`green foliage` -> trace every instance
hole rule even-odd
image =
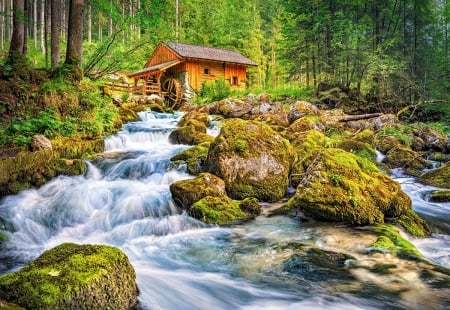
[[[229,97],[231,93],[231,86],[222,79],[218,79],[213,82],[204,82],[200,91],[200,95],[197,99],[197,103],[207,103],[220,100]]]
[[[384,127],[380,130],[380,135],[383,137],[389,136],[393,136],[400,142],[408,146],[411,146],[412,142],[412,137],[413,136],[409,135],[408,130],[410,128],[406,127],[399,128],[392,126],[389,125]]]

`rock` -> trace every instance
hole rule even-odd
[[[266,102],[264,101],[252,107],[251,112],[252,115],[275,114],[284,113],[284,108],[282,104],[278,102]]]
[[[210,123],[209,115],[205,113],[195,111],[191,111],[187,113],[179,120],[178,125],[181,127],[188,125],[188,122],[193,119],[205,125],[205,127],[208,127]]]
[[[252,108],[252,105],[246,101],[241,100],[237,98],[227,98],[220,101],[213,103],[209,105],[209,110],[210,114],[221,115],[227,118],[238,118],[250,113]]]
[[[411,200],[401,189],[399,184],[385,175],[379,172],[377,168],[372,162],[340,149],[322,149],[318,148],[305,157],[301,162],[304,171],[297,186],[295,195],[287,202],[286,209],[298,208],[308,216],[319,220],[343,222],[360,225],[368,224],[383,223],[385,217],[398,217],[411,208]]]
[[[411,209],[402,214],[396,221],[396,223],[403,227],[408,233],[415,237],[425,237],[431,235],[431,230],[427,223],[421,218],[420,218],[418,214]]]
[[[46,137],[42,135],[34,135],[31,140],[30,147],[33,152],[41,150],[52,150],[52,144],[50,140]]]
[[[238,221],[243,221],[251,219],[260,214],[262,208],[254,200],[248,199],[241,201],[235,201],[227,196],[206,196],[193,204],[188,211],[190,215],[206,223],[218,224],[219,225],[229,224]]]
[[[425,168],[430,166],[430,163],[423,158],[422,154],[416,152],[408,148],[404,147],[393,147],[387,152],[385,157],[383,161],[389,168],[404,168],[406,172],[412,175],[419,175],[421,171]]]
[[[117,248],[101,245],[79,245],[71,243],[65,243],[44,252],[41,256],[17,272],[6,274],[0,277],[0,295],[5,300],[16,304],[28,309],[132,309],[137,303],[137,289],[135,281],[135,272],[126,255]]]
[[[446,188],[450,189],[450,162],[447,162],[447,163],[438,168],[429,171],[422,174],[419,178],[419,182],[429,185],[435,186],[437,187]]]
[[[319,117],[315,116],[305,116],[294,121],[287,129],[287,133],[290,134],[297,132],[305,132],[310,130],[325,131],[325,126],[321,121]]]
[[[177,205],[183,209],[188,210],[194,203],[207,196],[218,197],[222,197],[226,196],[225,184],[223,180],[213,174],[207,173],[201,173],[196,178],[177,181],[170,185],[170,189],[173,199]]]
[[[435,202],[450,202],[450,190],[434,190],[430,195],[430,201]]]
[[[346,261],[356,259],[352,256],[347,254],[322,249],[314,247],[307,248],[306,246],[300,246],[299,250],[297,246],[296,253],[283,262],[283,270],[286,272],[298,274],[308,281],[318,282],[323,281],[330,281],[330,279],[334,279],[342,281],[344,279],[350,280],[355,279],[346,267]],[[301,250],[304,247],[307,249]]]
[[[422,150],[431,150],[439,152],[446,153],[450,151],[447,147],[448,142],[448,138],[441,132],[428,126],[424,126],[415,130],[414,129],[414,134],[420,138],[421,138],[423,142],[423,146]]]
[[[228,119],[223,122],[223,126],[219,135],[211,144],[206,163],[206,170],[224,179],[228,195],[234,199],[241,199],[253,197],[263,201],[276,201],[284,197],[288,184],[289,171],[296,157],[293,149],[289,142],[267,125],[256,121],[247,121],[239,119]]]
[[[291,124],[298,119],[302,118],[303,116],[310,115],[317,116],[321,113],[319,113],[319,109],[314,105],[306,101],[297,101],[297,102],[293,104],[290,108],[288,116],[288,120]]]
[[[182,161],[186,162],[187,166],[187,171],[193,175],[197,175],[205,171],[204,167],[205,163],[208,153],[210,144],[209,142],[205,142],[187,149],[180,153],[172,157],[170,160],[175,162]]]
[[[112,97],[112,100],[115,105],[120,106],[122,105],[123,101],[122,96],[118,94],[114,94]]]
[[[378,252],[387,253],[385,252],[393,253],[397,254],[399,257],[407,259],[416,260],[421,259],[422,255],[420,253],[411,242],[401,236],[399,230],[396,226],[388,224],[382,224],[378,225],[372,229],[374,233],[378,236],[377,240],[368,248],[368,253]]]
[[[170,143],[179,144],[195,145],[206,142],[210,142],[214,140],[214,138],[206,133],[207,130],[205,124],[202,123],[194,119],[191,119],[186,122],[185,126],[177,128],[170,133],[169,138]]]

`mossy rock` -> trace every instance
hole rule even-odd
[[[77,159],[86,158],[91,156],[97,153],[102,153],[104,150],[104,139],[102,138],[91,140],[84,140],[73,138],[63,138],[52,140],[53,150],[57,153],[59,157],[67,159]]]
[[[361,142],[366,143],[372,146],[375,142],[375,133],[374,131],[369,129],[366,129],[358,133],[352,137],[352,140]]]
[[[58,175],[63,175],[72,176],[83,175],[87,172],[87,167],[84,160],[82,159],[57,159],[56,162],[56,167],[55,167],[57,176]]]
[[[388,136],[377,136],[376,141],[376,146],[379,151],[385,154],[390,150],[394,148],[403,147],[405,146],[394,136],[390,135]]]
[[[187,113],[179,120],[178,125],[181,127],[188,125],[188,122],[193,119],[194,120],[205,125],[205,127],[208,127],[210,123],[209,115],[205,113],[196,111],[191,111]]]
[[[406,239],[401,236],[399,230],[396,226],[389,224],[380,224],[373,228],[373,232],[378,236],[377,240],[368,248],[369,252],[383,252],[396,253],[399,257],[407,259],[415,260],[419,260],[423,258],[423,257],[413,244]]]
[[[6,274],[0,277],[0,295],[5,300],[16,304],[28,309],[130,309],[136,305],[137,299],[137,289],[135,281],[135,272],[126,255],[117,248],[101,245],[79,245],[71,243],[65,243],[44,252],[41,256],[17,272]]]
[[[430,195],[430,201],[435,202],[450,202],[450,190],[435,190],[437,191],[433,191]]]
[[[447,163],[440,167],[433,170],[431,170],[422,174],[419,178],[419,182],[429,185],[435,186],[438,187],[450,189],[450,162],[447,162]]]
[[[57,158],[56,152],[49,150],[41,150],[43,151],[29,152],[19,152],[15,158],[10,157],[0,160],[0,196],[10,194],[14,194],[24,189],[29,188],[32,186],[40,186],[56,175],[55,163]]]
[[[197,145],[206,142],[213,142],[214,138],[206,133],[206,125],[194,119],[189,119],[185,126],[177,128],[172,131],[169,136],[169,140],[171,143],[178,144]]]
[[[296,157],[295,153],[290,143],[268,125],[255,121],[248,121],[240,119],[226,119],[223,124],[220,134],[211,144],[206,163],[207,170],[223,179],[226,185],[227,193],[231,198],[239,200],[254,197],[261,201],[277,201],[284,197],[289,181],[289,172]]]
[[[391,168],[405,168],[407,172],[413,175],[417,175],[421,173],[419,172],[431,164],[425,160],[421,154],[414,151],[408,148],[404,147],[393,147],[387,152],[383,162]]]
[[[424,237],[432,235],[431,229],[428,225],[417,213],[412,210],[408,210],[396,220],[397,224],[401,226],[410,234],[415,237]]]
[[[350,138],[351,139],[345,139],[339,143],[338,143],[336,147],[345,150],[345,151],[353,153],[358,156],[366,159],[374,163],[376,162],[376,151],[370,144]]]
[[[227,196],[206,196],[193,204],[189,209],[189,214],[194,217],[206,223],[209,223],[221,225],[228,224],[241,221],[245,221],[253,218],[260,213],[261,208],[255,201],[248,199],[241,201],[235,201]]]
[[[321,123],[320,117],[316,116],[309,115],[300,118],[296,120],[287,128],[287,132],[291,134],[298,132],[306,132],[310,130],[314,130],[323,131],[325,130],[325,126]]]
[[[173,199],[177,205],[183,209],[188,210],[194,203],[207,196],[220,197],[226,196],[225,184],[223,180],[213,174],[207,173],[201,173],[195,178],[176,181],[170,185],[170,189]]]
[[[296,189],[296,194],[287,202],[286,209],[300,208],[306,215],[320,220],[344,222],[358,225],[367,224],[383,223],[385,217],[398,217],[411,208],[411,200],[401,189],[399,184],[385,175],[379,172],[374,164],[342,149],[329,148],[327,149],[317,149],[302,161],[304,173]]]
[[[186,162],[187,166],[187,171],[193,175],[197,175],[204,171],[204,165],[208,154],[210,143],[206,142],[192,147],[179,153],[171,158],[172,162],[182,161]]]

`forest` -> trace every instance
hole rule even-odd
[[[397,111],[406,106],[428,103],[429,116],[447,115],[450,83],[448,30],[450,23],[450,5],[448,0],[347,0],[343,1],[327,0],[304,1],[300,0],[221,0],[210,2],[206,5],[201,0],[66,0],[0,0],[0,54],[3,73],[13,69],[15,63],[23,64],[11,54],[12,50],[31,67],[58,70],[62,65],[74,64],[81,69],[84,77],[96,80],[118,71],[130,72],[141,68],[157,44],[162,41],[175,41],[237,50],[259,65],[249,72],[248,89],[273,89],[283,87],[298,87],[317,88],[322,82],[354,90],[375,104],[380,111]]]

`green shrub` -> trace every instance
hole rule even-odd
[[[217,80],[213,82],[204,82],[201,89],[199,98],[201,102],[209,102],[216,101],[229,97],[231,94],[231,88],[229,84],[224,81],[226,80],[220,79]]]

